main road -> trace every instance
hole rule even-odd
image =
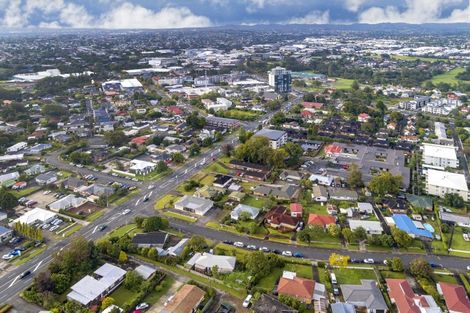
[[[169,175],[155,182],[147,182],[139,183],[140,193],[122,205],[113,209],[108,210],[102,217],[78,230],[73,236],[82,236],[89,240],[96,240],[104,236],[105,232],[98,230],[98,225],[106,225],[108,231],[131,222],[135,216],[140,215],[150,216],[155,215],[154,202],[157,198],[170,192],[179,184],[189,178],[210,162],[221,153],[223,144],[237,144],[237,139],[231,134],[221,142],[214,145],[211,150],[203,153],[196,158],[192,159]],[[241,241],[247,244],[267,247],[272,250],[290,250],[294,252],[300,252],[307,258],[314,260],[327,260],[332,251],[346,254],[355,259],[373,258],[377,261],[381,261],[392,256],[398,256],[407,264],[412,260],[422,256],[432,263],[441,264],[445,267],[457,270],[465,270],[470,261],[464,258],[448,256],[424,255],[400,253],[364,252],[358,252],[292,245],[260,240],[227,232],[210,229],[196,223],[192,224],[170,218],[170,226],[190,235],[194,234],[218,241],[228,240],[233,241]],[[30,284],[33,277],[50,263],[55,254],[59,253],[70,244],[71,237],[48,245],[44,252],[12,270],[0,278],[0,303],[4,303],[14,299],[25,288]],[[71,165],[62,161],[57,153],[47,157],[47,162],[61,169],[71,170]],[[77,169],[72,169],[83,174],[91,173],[100,178],[110,180],[118,180],[114,177],[100,172],[94,172],[83,168]],[[254,130],[259,122],[252,122],[244,125],[247,130]],[[20,280],[20,274],[28,270],[33,274]],[[132,213],[122,214],[124,209],[130,209]],[[270,118],[271,114],[267,114],[262,119]]]

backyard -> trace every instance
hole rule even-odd
[[[369,279],[376,280],[377,278],[374,271],[372,269],[342,268],[338,268],[333,270],[337,278],[338,284],[360,284],[362,279]]]

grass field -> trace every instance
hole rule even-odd
[[[433,77],[431,80],[433,84],[446,83],[453,85],[462,82],[456,78],[456,75],[465,71],[465,67],[457,67],[452,70],[442,74]]]
[[[463,235],[462,228],[458,227],[455,227],[454,232],[452,239],[451,249],[459,250],[470,251],[470,242],[468,242],[463,239]],[[469,252],[468,257],[470,257],[470,253]]]
[[[66,237],[68,237],[73,234],[79,230],[83,227],[81,224],[74,224],[76,225],[72,226],[62,233],[61,236]]]
[[[158,209],[163,209],[173,201],[174,202],[178,201],[178,197],[173,195],[168,194],[158,199],[155,204],[155,208]]]
[[[208,166],[201,170],[205,173],[215,173],[228,174],[229,172],[230,171],[226,168],[222,166],[217,162],[213,162],[208,165]]]
[[[170,276],[166,276],[160,284],[156,286],[154,290],[145,297],[143,301],[147,303],[152,304],[156,303],[160,298],[166,294],[173,284],[174,284],[175,280],[174,278]]]
[[[105,210],[100,210],[98,211],[97,211],[91,214],[86,217],[86,221],[91,222],[95,221],[96,220],[102,216],[103,216],[105,212],[103,211]]]
[[[120,307],[124,307],[125,304],[131,302],[138,294],[138,292],[136,291],[129,290],[122,285],[121,284],[116,290],[111,293],[110,297],[114,299],[115,303],[114,304]]]
[[[256,287],[264,289],[266,292],[270,292],[273,290],[274,286],[278,280],[281,276],[283,271],[283,269],[279,268],[274,268],[269,275],[264,277],[260,279],[256,286]]]
[[[384,278],[385,279],[389,278],[394,279],[404,279],[405,277],[405,273],[403,272],[384,271],[383,271],[381,271],[381,273]]]
[[[243,199],[242,204],[243,204],[247,205],[261,209],[262,208],[266,205],[267,199],[261,197],[247,196]]]
[[[454,284],[458,284],[458,282],[454,275],[448,275],[438,274],[434,273],[432,276],[434,280],[438,282],[442,282]]]
[[[247,111],[235,109],[230,109],[230,110],[219,112],[216,114],[219,116],[227,118],[232,118],[240,120],[252,120],[256,119],[259,115],[259,113],[254,111]]]
[[[32,186],[34,187],[25,188],[11,193],[18,199],[22,197],[27,196],[35,192],[41,188],[40,186]]]
[[[119,206],[125,203],[136,196],[138,193],[139,195],[139,191],[140,190],[136,189],[132,191],[131,192],[124,196],[119,198],[112,202],[114,205]]]
[[[309,279],[313,279],[313,275],[312,266],[310,265],[304,265],[298,264],[286,263],[285,267],[284,265],[284,270],[294,272],[300,277]]]
[[[355,80],[347,79],[337,78],[336,82],[333,85],[333,87],[337,89],[342,90],[350,89],[354,81]]]
[[[413,61],[420,60],[424,62],[428,62],[432,63],[442,61],[442,62],[446,62],[449,60],[447,59],[442,58],[424,57],[413,56],[395,55],[391,55],[391,58],[394,60],[409,61]]]
[[[341,268],[337,268],[339,269],[334,269],[334,272],[336,276],[339,285],[340,284],[360,284],[361,279],[371,279],[376,280],[376,276],[373,270],[365,269],[359,269]]]
[[[139,230],[136,225],[137,224],[127,224],[113,230],[114,231],[109,232],[107,236],[110,237],[121,237],[125,235],[126,234],[134,233],[138,231],[140,231]]]
[[[195,223],[197,220],[197,218],[181,214],[180,214],[173,212],[164,212],[163,215],[166,215],[164,216],[177,219],[190,223]]]

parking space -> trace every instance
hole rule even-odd
[[[44,208],[51,203],[57,200],[57,198],[55,198],[53,193],[47,191],[43,191],[41,190],[25,197],[31,204],[28,206],[33,207],[39,207]],[[27,204],[27,201],[23,203]]]

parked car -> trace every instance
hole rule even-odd
[[[233,245],[237,247],[243,248],[244,247],[244,243],[240,242],[235,242]]]
[[[254,245],[247,245],[247,249],[253,250],[257,250],[257,247]]]
[[[287,250],[286,251],[282,251],[282,255],[284,256],[288,256],[289,257],[293,256],[292,252]]]
[[[298,258],[302,258],[305,256],[303,254],[299,252],[295,252],[293,255],[294,257]]]
[[[228,240],[224,240],[223,243],[226,244],[232,245],[235,243],[232,241]]]
[[[144,302],[145,303],[141,303],[136,306],[136,310],[143,310],[148,308],[149,306],[149,304],[148,304]]]
[[[48,230],[52,232],[56,230],[60,227],[59,225],[55,225],[53,226]]]
[[[280,250],[276,249],[274,249],[273,252],[274,254],[278,254],[278,255],[282,253]]]
[[[374,264],[375,263],[374,259],[370,258],[366,258],[368,259],[364,259],[363,262],[367,264]]]
[[[430,266],[433,268],[443,268],[443,265],[441,264],[434,263],[430,263]]]
[[[271,251],[270,250],[270,249],[266,247],[261,247],[260,246],[259,251],[266,252],[266,253]]]
[[[245,299],[243,302],[242,306],[246,308],[248,308],[249,307],[251,303],[252,296],[250,293]]]

